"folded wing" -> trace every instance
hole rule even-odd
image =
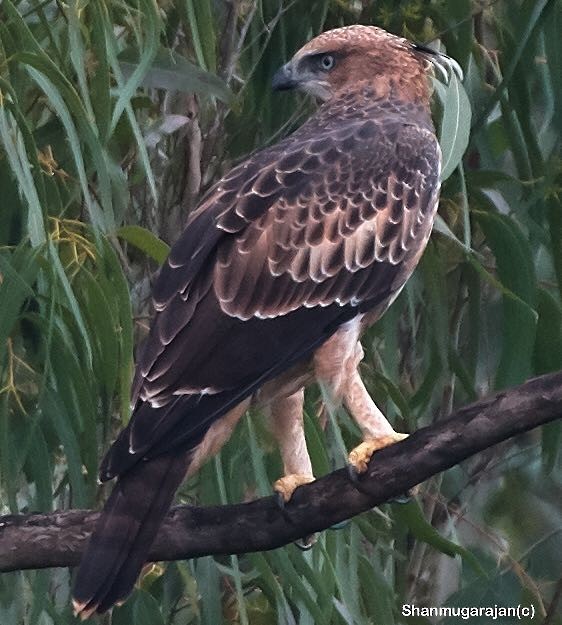
[[[211,423],[267,381],[313,353],[341,324],[374,307],[384,307],[404,285],[425,246],[433,223],[439,184],[439,149],[432,131],[423,124],[412,123],[396,113],[376,118],[337,119],[305,125],[284,141],[255,155],[233,170],[214,187],[191,218],[187,228],[173,248],[153,290],[157,314],[137,367],[133,395],[134,413],[130,424],[110,451],[102,467],[102,479],[108,479],[132,466],[139,458],[156,455],[180,445],[188,448],[197,444]]]

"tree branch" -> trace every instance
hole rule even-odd
[[[451,417],[416,432],[404,441],[375,453],[367,472],[356,484],[350,480],[346,470],[339,470],[298,489],[290,502],[282,512],[272,496],[244,504],[200,508],[181,506],[171,509],[150,552],[151,560],[177,560],[215,554],[237,554],[273,549],[322,530],[367,510],[405,492],[413,486],[479,452],[506,439],[562,417],[562,372],[539,377],[458,410]],[[99,513],[83,509],[45,514],[0,516],[0,571],[77,565]]]

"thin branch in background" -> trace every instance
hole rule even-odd
[[[250,27],[253,21],[258,5],[257,0],[254,0],[253,4],[246,15],[238,36],[238,40],[235,46],[233,46],[225,57],[223,64],[222,73],[227,84],[229,84],[233,77],[236,66],[238,63],[241,56],[243,47]],[[232,9],[233,13],[238,14],[239,2],[235,3],[236,8]],[[235,20],[234,23],[228,27],[235,28]]]

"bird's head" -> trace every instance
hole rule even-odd
[[[391,34],[375,26],[354,25],[324,32],[304,45],[274,76],[272,85],[275,90],[298,89],[313,95],[324,102],[350,91],[355,91],[365,85],[371,86],[377,96],[387,96],[393,93],[402,100],[415,101],[429,98],[430,89],[427,76],[433,66],[449,65],[456,71],[460,71],[458,65],[447,57],[422,46],[418,46],[408,40]]]

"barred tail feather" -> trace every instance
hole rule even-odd
[[[188,467],[190,454],[184,451],[167,453],[147,461],[141,461],[119,478],[101,514],[81,561],[74,584],[73,601],[75,613],[86,619],[95,612],[102,613],[118,602],[126,598],[131,591],[137,578],[140,573],[163,518],[171,505],[175,492],[184,477]]]

